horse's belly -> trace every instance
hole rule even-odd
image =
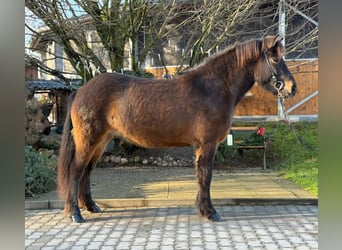
[[[183,124],[182,128],[169,126],[165,124],[160,124],[156,125],[152,124],[144,126],[145,125],[140,123],[122,124],[113,127],[119,136],[124,138],[133,143],[142,147],[152,148],[167,147],[176,147],[189,146],[191,143],[191,133],[185,124]]]
[[[154,148],[163,147],[178,147],[191,145],[190,144],[188,140],[188,136],[185,136],[184,134],[172,132],[172,133],[160,131],[161,130],[155,130],[155,131],[148,129],[150,130],[142,131],[135,131],[135,133],[131,133],[126,135],[127,138],[132,141],[136,144],[141,146],[144,147]]]

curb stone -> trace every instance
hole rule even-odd
[[[194,205],[195,201],[188,199],[181,200],[177,199],[153,199],[132,198],[128,199],[95,199],[95,201],[100,207],[105,208],[112,208],[135,207],[157,207],[180,206],[190,206]],[[213,205],[223,206],[224,205],[318,205],[318,198],[228,198],[226,199],[212,199]],[[29,210],[42,209],[63,209],[64,205],[64,202],[60,200],[50,200],[36,201],[30,200],[32,201],[25,201],[25,209]]]

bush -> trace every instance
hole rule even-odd
[[[48,158],[34,149],[33,150],[32,146],[26,145],[25,148],[25,196],[33,196],[36,194],[47,192],[54,189],[56,186],[56,173],[55,169],[56,165],[56,160]]]
[[[230,159],[235,156],[235,155],[237,151],[237,146],[233,145],[234,146],[229,146],[224,142],[219,145],[215,156],[215,160],[219,161],[220,162],[225,162],[226,159]]]
[[[141,70],[137,71],[123,70],[121,73],[128,75],[129,75],[145,78],[154,78],[154,75],[152,73],[145,71]]]

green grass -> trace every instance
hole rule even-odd
[[[306,190],[315,195],[318,196],[318,122],[299,122],[295,123],[292,123],[292,131],[287,124],[280,123],[276,124],[265,124],[266,134],[267,130],[271,138],[271,143],[269,146],[268,151],[269,161],[273,168],[281,173],[285,177],[298,184]]]
[[[232,124],[235,126],[260,126],[265,128],[265,133],[271,141],[267,149],[267,164],[272,169],[278,171],[281,175],[299,185],[314,195],[318,196],[318,122],[300,122],[292,123],[292,131],[288,124],[276,122],[264,122],[266,123],[250,124],[252,123],[244,124],[245,123]],[[239,157],[233,152],[231,152],[224,147],[220,146],[218,154],[220,158],[227,156],[227,159],[231,157]],[[257,158],[261,157],[259,150],[256,150],[251,157]]]

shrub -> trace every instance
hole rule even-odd
[[[142,70],[137,71],[123,70],[121,73],[134,76],[145,78],[154,78],[154,75],[152,73]]]
[[[33,196],[36,194],[47,192],[55,188],[56,186],[56,173],[55,169],[56,165],[56,160],[48,158],[34,149],[30,145],[26,145],[25,148],[25,196]]]
[[[230,158],[234,157],[237,151],[237,147],[235,146],[229,146],[224,142],[219,145],[215,156],[215,160],[219,161],[220,162],[225,162],[226,159],[230,159]]]
[[[38,101],[34,98],[33,98],[26,101],[25,112],[25,143],[33,146],[38,147],[40,142],[42,138],[42,134],[46,135],[50,133],[50,123],[46,117],[44,115]]]

